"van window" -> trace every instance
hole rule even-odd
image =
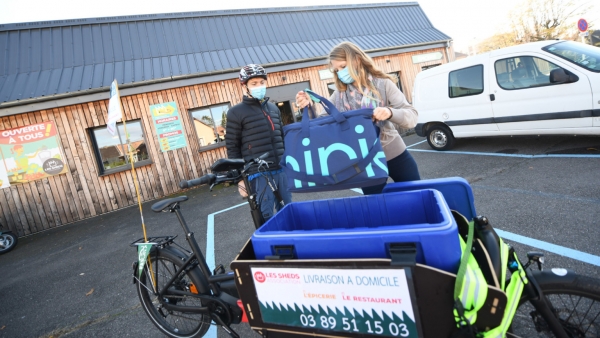
[[[483,64],[474,66],[454,71],[449,73],[449,94],[450,98],[454,98],[481,94],[483,91]]]
[[[600,72],[600,49],[593,46],[583,44],[571,41],[564,41],[542,48],[545,51],[551,53],[577,65],[588,70],[595,72]]]
[[[550,83],[550,72],[561,67],[540,58],[529,56],[520,56],[496,61],[495,65],[496,79],[499,86],[504,89],[520,89],[552,85],[557,83]]]

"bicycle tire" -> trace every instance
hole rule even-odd
[[[137,284],[136,289],[143,309],[157,328],[169,337],[178,338],[189,338],[202,337],[209,329],[211,322],[210,316],[206,314],[175,312],[164,309],[153,291],[150,268],[147,263]],[[153,272],[159,289],[167,283],[179,267],[183,266],[183,254],[179,254],[170,248],[158,249],[152,250],[149,256]],[[201,285],[202,281],[197,273],[191,270],[185,272],[183,276],[174,283],[176,288],[190,292],[194,286]],[[181,296],[165,297],[167,301],[178,305],[202,307],[201,301],[197,298]]]
[[[600,337],[600,280],[593,278],[579,275],[564,269],[552,269],[551,271],[535,272],[533,274],[544,295],[551,305],[554,313],[558,315],[562,326],[570,337]],[[554,337],[545,321],[528,301],[528,297],[524,295],[521,300],[507,337]]]

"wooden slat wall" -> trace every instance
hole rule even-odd
[[[127,207],[137,203],[133,177],[130,171],[103,176],[99,176],[95,155],[90,138],[89,129],[106,125],[108,99],[69,106],[0,118],[0,130],[13,128],[46,121],[54,121],[58,130],[60,140],[69,170],[64,174],[0,190],[0,222],[20,236],[31,234]],[[147,201],[163,197],[177,192],[179,180],[196,178],[209,172],[210,165],[217,159],[226,157],[225,147],[201,152],[192,120],[188,118],[190,109],[224,103],[234,105],[241,101],[243,95],[239,82],[235,79],[121,97],[126,121],[141,119],[147,145],[153,164],[136,169],[142,201]],[[150,105],[173,101],[178,105],[189,146],[164,153],[160,151],[158,140],[149,110]],[[444,55],[443,63],[447,63],[445,50],[440,48],[409,53],[374,58],[375,63],[386,72],[400,72],[404,91],[410,99],[414,78],[422,66],[439,63],[438,61],[413,65],[411,55],[442,51]],[[268,86],[277,86],[308,81],[312,90],[327,96],[327,84],[333,80],[320,80],[318,70],[327,69],[326,65],[269,74]]]

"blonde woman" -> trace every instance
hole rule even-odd
[[[371,58],[357,46],[349,42],[343,42],[333,48],[329,54],[329,62],[334,75],[336,89],[329,99],[340,112],[355,110],[363,108],[373,108],[373,119],[380,128],[380,139],[388,164],[389,176],[396,182],[420,180],[417,164],[406,148],[405,144],[391,121],[403,128],[414,128],[417,122],[418,112],[407,102],[406,98],[396,85],[394,78],[378,69]],[[296,103],[301,109],[312,103],[307,93],[301,91],[296,96]],[[362,188],[364,195],[381,193],[385,184],[374,186]],[[323,111],[320,115],[327,114]]]

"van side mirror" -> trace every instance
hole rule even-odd
[[[564,83],[568,83],[577,82],[579,79],[576,75],[561,68],[553,69],[550,73],[550,83],[559,84]]]

